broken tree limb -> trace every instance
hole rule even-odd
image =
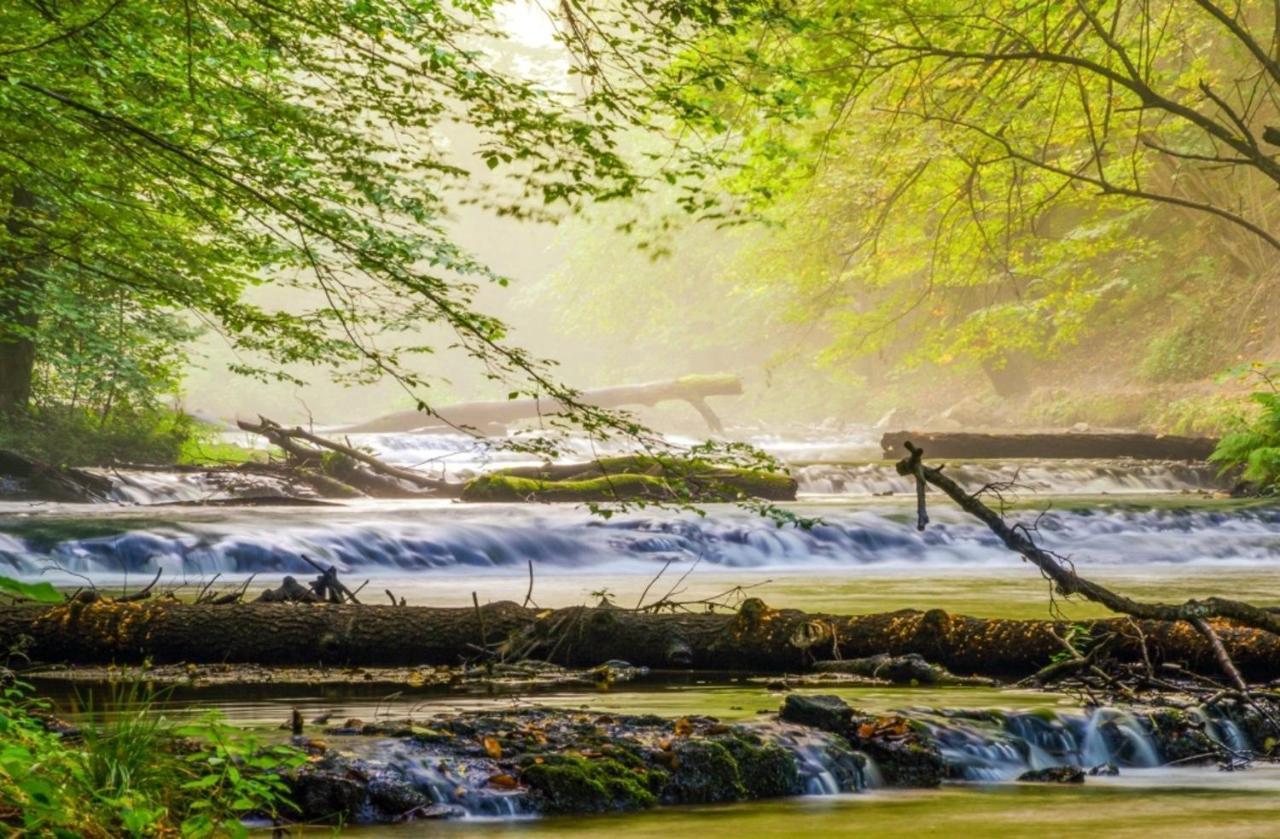
[[[1078,595],[1104,606],[1114,612],[1146,620],[1184,622],[1191,624],[1209,619],[1228,620],[1275,635],[1280,633],[1280,615],[1245,602],[1215,597],[1198,600],[1193,599],[1181,604],[1146,603],[1134,600],[1078,575],[1074,567],[1065,559],[1038,546],[1025,526],[1008,524],[1000,514],[985,505],[976,494],[971,495],[937,468],[922,465],[924,451],[909,440],[903,444],[910,455],[897,463],[897,471],[903,476],[912,475],[942,491],[964,510],[982,521],[1011,550],[1020,554],[1034,565],[1054,584],[1057,591],[1064,596]]]
[[[880,442],[886,459],[899,459],[909,454],[904,444],[909,441],[927,450],[935,458],[1015,459],[1020,458],[1062,459],[1067,458],[1125,458],[1151,460],[1204,461],[1212,452],[1218,442],[1211,438],[1136,433],[1098,432],[1028,433],[992,434],[986,433],[897,431],[884,434]]]
[[[459,428],[482,430],[490,426],[504,426],[515,422],[564,412],[564,404],[557,399],[525,398],[466,403],[425,411],[403,411],[340,429],[344,433],[420,432],[429,433]],[[667,401],[683,401],[691,405],[716,434],[723,431],[720,420],[706,403],[706,397],[739,395],[743,392],[741,380],[734,374],[688,376],[672,380],[585,390],[578,395],[579,402],[599,408],[607,409],[636,405],[650,406]]]
[[[531,658],[588,667],[613,658],[648,667],[795,673],[818,661],[916,653],[956,674],[1020,677],[1039,672],[1062,647],[1059,638],[1071,628],[1067,621],[982,619],[948,614],[940,610],[842,616],[769,609],[761,603],[737,613],[659,613],[611,608],[526,609],[511,601],[458,608],[345,604],[239,603],[219,606],[154,599],[133,603],[68,603],[50,607],[24,606],[0,607],[0,641],[27,635],[33,640],[27,651],[33,661],[98,663],[155,662],[364,665],[455,664],[474,657],[487,639],[498,657],[517,649]],[[1150,655],[1157,664],[1168,662],[1203,671],[1217,668],[1217,659],[1211,644],[1187,622],[1139,621]],[[1280,637],[1250,629],[1221,624],[1217,629],[1222,643],[1244,675],[1256,680],[1280,676]],[[1095,636],[1116,635],[1107,652],[1113,660],[1141,662],[1144,654],[1126,618],[1080,622]]]
[[[244,431],[261,435],[283,450],[294,464],[318,471],[375,497],[417,497],[425,494],[441,497],[453,497],[461,490],[460,485],[428,476],[416,471],[388,464],[368,453],[320,436],[299,427],[286,428],[260,415],[258,423],[240,420],[237,425]],[[326,455],[326,450],[340,456]]]

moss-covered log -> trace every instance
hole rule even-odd
[[[324,664],[391,665],[448,664],[475,658],[483,643],[502,644],[500,652],[525,654],[570,665],[589,665],[613,658],[656,668],[682,667],[711,670],[798,671],[819,660],[916,653],[959,674],[1022,676],[1042,668],[1062,647],[1054,635],[1068,631],[1065,623],[976,618],[933,612],[906,611],[858,616],[836,616],[772,609],[753,599],[737,614],[651,614],[612,608],[578,607],[538,612],[505,601],[477,609],[347,605],[241,604],[217,606],[158,601],[71,603],[54,607],[0,606],[0,644],[11,647],[27,636],[26,649],[32,660],[80,662],[251,662],[277,665]],[[1152,660],[1179,663],[1203,672],[1216,673],[1215,655],[1206,640],[1188,624],[1138,621]],[[1255,679],[1280,677],[1280,639],[1268,633],[1222,625],[1218,631],[1243,673]],[[1094,635],[1115,634],[1108,652],[1121,660],[1141,660],[1138,634],[1127,618],[1090,622]]]
[[[461,497],[466,501],[568,501],[573,502],[644,498],[657,500],[690,497],[702,501],[735,500],[746,497],[774,500],[795,500],[798,483],[789,475],[748,469],[716,466],[701,460],[643,455],[627,455],[588,462],[511,468],[479,477],[465,484]]]

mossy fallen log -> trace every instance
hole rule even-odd
[[[794,673],[823,660],[915,653],[960,675],[1023,676],[1037,672],[1062,649],[1058,638],[1070,629],[1064,622],[973,618],[935,610],[840,616],[771,609],[753,598],[737,613],[702,614],[636,612],[617,608],[577,607],[539,611],[500,601],[477,609],[357,605],[256,603],[223,605],[185,604],[160,599],[140,602],[73,602],[52,607],[0,606],[0,645],[23,648],[32,660],[46,662],[248,662],[269,665],[405,665],[450,664],[479,658],[483,649],[495,657],[543,659],[570,666],[588,666],[616,658],[647,667]],[[1213,674],[1218,670],[1214,652],[1202,635],[1187,623],[1112,619],[1083,622],[1093,636],[1113,635],[1107,653],[1121,661],[1142,661],[1144,637],[1149,658]],[[1217,630],[1240,669],[1252,679],[1280,677],[1280,639],[1268,633],[1221,624]]]
[[[701,460],[638,455],[602,458],[593,462],[510,468],[476,478],[466,484],[461,493],[462,500],[479,502],[552,501],[580,502],[637,499],[670,500],[678,498],[692,498],[698,501],[728,501],[751,497],[779,501],[796,499],[797,483],[790,475],[757,470],[717,466]]]

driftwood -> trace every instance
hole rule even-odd
[[[287,428],[264,417],[259,417],[259,422],[237,421],[243,431],[262,435],[285,452],[291,466],[310,476],[322,476],[331,483],[328,494],[337,495],[365,494],[381,498],[454,497],[461,491],[461,485],[430,477],[419,472],[388,464],[373,456],[348,445],[322,437],[299,427]]]
[[[758,600],[749,600],[739,613],[670,613],[582,607],[540,611],[509,602],[461,608],[341,604],[240,603],[220,606],[153,600],[137,602],[73,602],[51,607],[25,606],[0,607],[0,641],[29,635],[28,656],[42,662],[249,662],[267,665],[440,665],[486,657],[535,658],[572,666],[591,666],[613,658],[649,667],[796,673],[819,661],[914,653],[957,674],[1020,677],[1037,673],[1062,649],[1060,639],[1071,627],[1067,622],[973,618],[934,611],[905,611],[851,617],[769,609]],[[1095,636],[1113,635],[1107,654],[1117,661],[1171,663],[1202,672],[1216,670],[1219,660],[1211,642],[1187,622],[1116,619],[1080,622]],[[1220,623],[1215,632],[1241,672],[1252,680],[1280,677],[1280,639],[1270,633]]]
[[[430,413],[419,411],[403,411],[340,429],[340,433],[420,432],[435,433],[461,428],[484,432],[519,421],[560,413],[565,407],[558,399],[519,399],[466,403],[435,409]],[[605,409],[636,405],[652,406],[664,401],[684,401],[695,409],[714,433],[723,433],[722,423],[705,401],[710,396],[739,395],[743,392],[741,381],[736,375],[690,375],[679,379],[582,391],[577,398],[583,403]]]
[[[1153,460],[1203,461],[1212,453],[1218,441],[1210,438],[1134,433],[1083,432],[1004,434],[896,431],[883,434],[881,446],[887,460],[910,456],[904,444],[911,441],[925,449],[933,458],[985,458],[998,459],[1031,458],[1059,459],[1070,458],[1127,458]]]

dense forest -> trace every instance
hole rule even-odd
[[[242,835],[252,826],[592,813],[968,782],[1076,782],[1193,764],[1268,773],[1279,741],[1274,563],[1280,529],[1280,5],[1219,0],[841,0],[461,0],[11,0],[0,20],[0,596],[0,828],[17,836]],[[686,691],[693,672],[736,697],[728,708],[706,690],[681,705],[645,705],[649,687]],[[266,684],[334,689],[278,714]],[[776,826],[767,810],[705,822],[726,835]],[[980,810],[982,822],[1020,806],[1005,787]],[[485,696],[464,713],[431,706],[453,691]],[[1231,828],[1210,816],[1178,811],[1196,836]],[[624,697],[592,717],[575,692]],[[789,809],[779,823],[839,826]],[[376,743],[349,751],[309,734]],[[641,836],[659,823],[621,821]]]

